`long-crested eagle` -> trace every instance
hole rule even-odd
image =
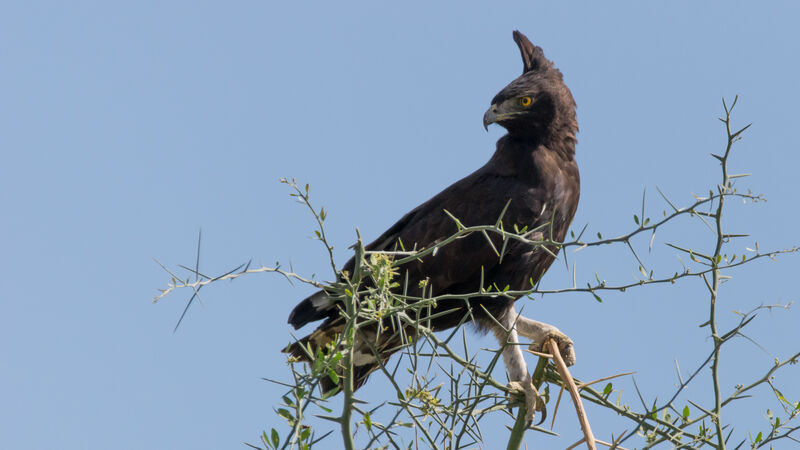
[[[485,165],[412,210],[364,249],[368,251],[392,251],[400,241],[405,248],[428,248],[457,232],[457,225],[445,210],[468,226],[495,224],[501,215],[507,230],[512,224],[531,231],[528,237],[532,240],[547,238],[562,243],[576,211],[579,199],[579,173],[575,158],[577,123],[575,102],[559,70],[545,57],[541,48],[532,44],[523,33],[514,30],[513,37],[520,50],[524,66],[523,73],[497,94],[483,117],[484,128],[496,122],[508,132],[497,141],[495,152]],[[488,285],[519,291],[532,289],[554,260],[559,246],[551,245],[548,251],[529,242],[507,241],[502,260],[482,233],[474,233],[442,247],[437,252],[400,266],[402,282],[411,290],[423,283],[428,296],[475,294]],[[471,306],[471,319],[479,329],[491,330],[504,347],[503,355],[510,382],[517,382],[529,395],[530,377],[518,341],[518,333],[541,346],[547,338],[555,339],[566,362],[571,365],[575,360],[572,341],[555,327],[517,315],[514,306],[515,298],[493,295],[466,299],[449,299],[438,302],[429,315],[454,310],[429,320],[432,330],[443,330],[459,325]],[[296,330],[313,321],[324,320],[315,331],[287,349],[298,359],[308,361],[309,357],[302,346],[311,347],[313,352],[329,343],[343,330],[342,301],[321,290],[300,302],[290,314],[288,321]],[[368,332],[356,337],[354,352],[354,388],[358,388],[379,365],[373,349],[377,349],[381,361],[385,363],[401,342],[385,342],[392,334]],[[325,376],[320,384],[325,392],[338,386]],[[352,274],[355,261],[351,258],[342,269]]]

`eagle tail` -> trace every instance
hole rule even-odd
[[[382,333],[376,333],[376,328],[360,329],[354,343],[353,354],[353,389],[356,390],[366,382],[370,374],[386,364],[391,356],[403,347],[399,333],[392,333],[385,329]],[[338,317],[322,324],[318,329],[294,343],[289,345],[283,352],[288,353],[299,361],[305,362],[311,365],[312,355],[317,355],[319,350],[327,352],[332,350],[332,346],[344,328],[345,323],[342,318]],[[322,374],[320,381],[320,388],[324,394],[337,388],[341,389],[344,380],[341,359],[334,370],[337,376],[333,378],[328,374]],[[334,378],[339,379],[334,382]]]
[[[323,290],[320,290],[300,302],[292,311],[289,316],[288,321],[296,330],[309,323],[334,316],[337,311],[336,305],[332,298]]]

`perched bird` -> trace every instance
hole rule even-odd
[[[364,249],[369,251],[394,250],[400,242],[406,248],[429,248],[457,232],[457,225],[445,210],[466,226],[495,224],[501,215],[506,230],[527,228],[529,239],[563,241],[578,206],[580,184],[575,152],[577,130],[576,104],[558,69],[545,57],[541,48],[534,45],[520,31],[513,31],[513,37],[520,50],[523,62],[523,73],[498,93],[483,117],[483,125],[498,124],[508,131],[497,142],[495,152],[486,164],[412,210]],[[501,259],[495,250],[502,244],[498,236],[493,246],[482,233],[474,233],[440,248],[437,252],[399,267],[401,283],[416,290],[422,281],[429,296],[471,294],[491,286],[520,291],[532,289],[554,260],[559,248],[551,245],[548,251],[531,243],[509,240]],[[503,355],[509,379],[530,394],[530,377],[518,341],[518,333],[540,345],[548,338],[556,339],[566,363],[574,363],[575,358],[571,340],[556,328],[518,315],[514,307],[515,299],[495,295],[465,299],[452,298],[438,302],[430,314],[454,310],[430,320],[431,329],[442,330],[458,326],[471,306],[471,319],[479,329],[492,331],[504,347]],[[286,350],[301,360],[310,360],[303,346],[314,349],[328,345],[343,328],[344,321],[340,316],[341,300],[321,290],[300,302],[290,314],[288,322],[296,329],[315,321],[324,320],[315,331]],[[385,362],[398,347],[388,333],[379,336],[373,331],[356,338],[354,351],[355,389],[380,365],[373,349],[377,349],[379,358]],[[324,392],[338,386],[326,376],[321,383]],[[351,273],[355,262],[352,258],[342,269]]]

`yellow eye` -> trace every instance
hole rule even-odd
[[[525,96],[520,98],[520,102],[521,106],[526,107],[530,106],[532,102],[532,101],[531,97],[527,96]]]

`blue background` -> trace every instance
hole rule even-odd
[[[724,223],[730,232],[751,232],[753,237],[735,241],[728,252],[741,254],[745,246],[773,249],[796,245],[797,197],[800,12],[793,2],[617,2],[400,3],[178,2],[32,2],[0,4],[0,449],[202,449],[243,448],[241,441],[256,442],[262,429],[286,427],[272,410],[283,391],[260,377],[287,379],[288,371],[278,351],[289,341],[288,312],[311,289],[291,286],[278,276],[252,276],[202,290],[204,307],[194,304],[177,333],[171,332],[189,295],[182,291],[153,306],[151,298],[170,281],[153,257],[168,265],[193,264],[198,228],[204,229],[200,270],[216,275],[252,258],[255,263],[293,265],[296,272],[331,279],[324,249],[312,239],[314,222],[277,179],[284,176],[311,183],[312,199],[330,212],[326,227],[340,265],[347,259],[357,226],[370,241],[405,212],[486,162],[503,130],[483,131],[480,120],[492,96],[522,71],[510,30],[521,29],[561,70],[576,99],[581,130],[577,152],[582,179],[581,203],[573,226],[609,236],[631,231],[646,187],[649,217],[656,219],[667,206],[656,194],[655,185],[683,206],[718,183],[718,165],[708,154],[724,150],[721,98],[740,95],[735,124],[755,123],[734,151],[731,171],[754,173],[736,186],[766,195],[770,202],[732,208]],[[675,357],[685,374],[708,354],[707,296],[699,279],[672,286],[632,290],[597,303],[589,294],[522,300],[526,315],[557,325],[574,339],[579,360],[572,373],[583,380],[634,370],[647,403],[666,397],[676,385]],[[740,338],[722,354],[722,393],[762,375],[774,359],[798,352],[797,312],[763,312],[748,332],[767,352]],[[739,320],[731,311],[796,299],[797,256],[736,269],[721,292],[719,315],[722,330]],[[696,221],[684,221],[656,237],[652,253],[646,251],[647,237],[637,241],[648,262],[668,276],[682,266],[666,242],[678,242],[711,252],[714,235]],[[567,255],[579,282],[593,280],[595,271],[610,282],[637,280],[637,264],[625,249],[604,248]],[[741,400],[727,412],[739,439],[766,428],[765,409],[780,409],[768,389],[757,399]],[[562,439],[528,433],[527,445],[561,449],[580,438],[573,412],[563,405],[555,426]],[[592,407],[588,411],[597,437],[607,440],[633,425]],[[485,423],[486,449],[505,444],[507,420],[500,416]],[[776,379],[790,401],[799,399],[798,368],[790,367]],[[542,288],[569,287],[573,275],[559,262],[546,276]],[[708,405],[712,386],[705,370],[689,397]],[[377,378],[359,394],[378,403],[390,392]],[[618,381],[625,402],[640,407],[631,382]],[[496,346],[491,338],[476,336],[472,348]]]

